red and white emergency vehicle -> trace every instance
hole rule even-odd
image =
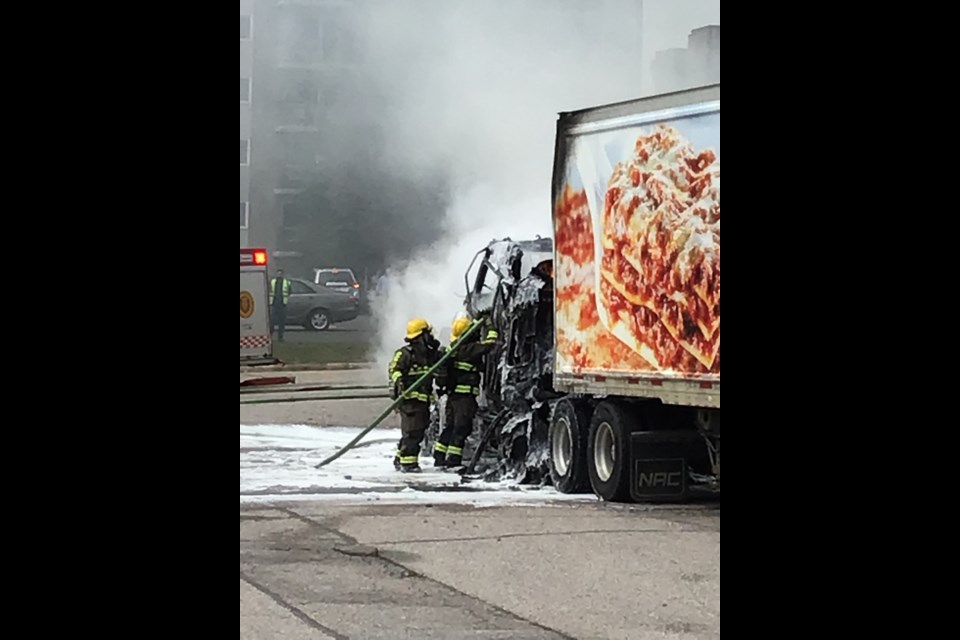
[[[266,364],[275,362],[272,352],[272,341],[268,299],[267,251],[263,249],[246,249],[240,248],[240,364]]]

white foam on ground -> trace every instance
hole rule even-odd
[[[393,459],[400,433],[395,429],[376,429],[365,436],[359,446],[326,466],[316,470],[315,465],[339,450],[359,434],[360,428],[326,428],[301,425],[240,425],[240,503],[256,503],[290,501],[317,501],[360,504],[367,503],[394,504],[417,503],[448,504],[468,504],[480,506],[527,505],[560,501],[596,501],[593,495],[564,495],[549,487],[538,488],[505,482],[490,483],[477,480],[464,483],[458,474],[432,470],[432,460],[421,459],[422,474],[401,474],[393,468]],[[460,488],[456,490],[435,491],[439,487]]]

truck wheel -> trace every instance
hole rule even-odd
[[[328,329],[330,325],[330,321],[329,317],[324,309],[316,309],[311,311],[307,319],[307,328],[316,331],[324,331]]]
[[[548,434],[549,460],[550,475],[554,485],[562,494],[583,493],[588,487],[587,462],[586,454],[589,425],[589,407],[583,403],[577,403],[564,399],[555,406],[551,420]]]
[[[606,501],[621,502],[629,500],[630,492],[630,436],[629,415],[623,407],[605,400],[598,405],[591,420],[587,448],[587,464],[590,482],[594,493]]]

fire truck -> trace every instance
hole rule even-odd
[[[263,249],[246,249],[240,248],[240,365],[272,364],[276,362],[272,352],[272,340],[268,298],[267,250]]]

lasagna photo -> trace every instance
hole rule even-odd
[[[564,372],[647,371],[680,376],[718,376],[720,372],[720,198],[719,121],[713,126],[688,127],[702,140],[716,135],[716,145],[696,145],[681,134],[682,125],[661,124],[609,133],[591,147],[583,143],[572,150],[566,184],[555,199],[557,342],[558,367]]]

